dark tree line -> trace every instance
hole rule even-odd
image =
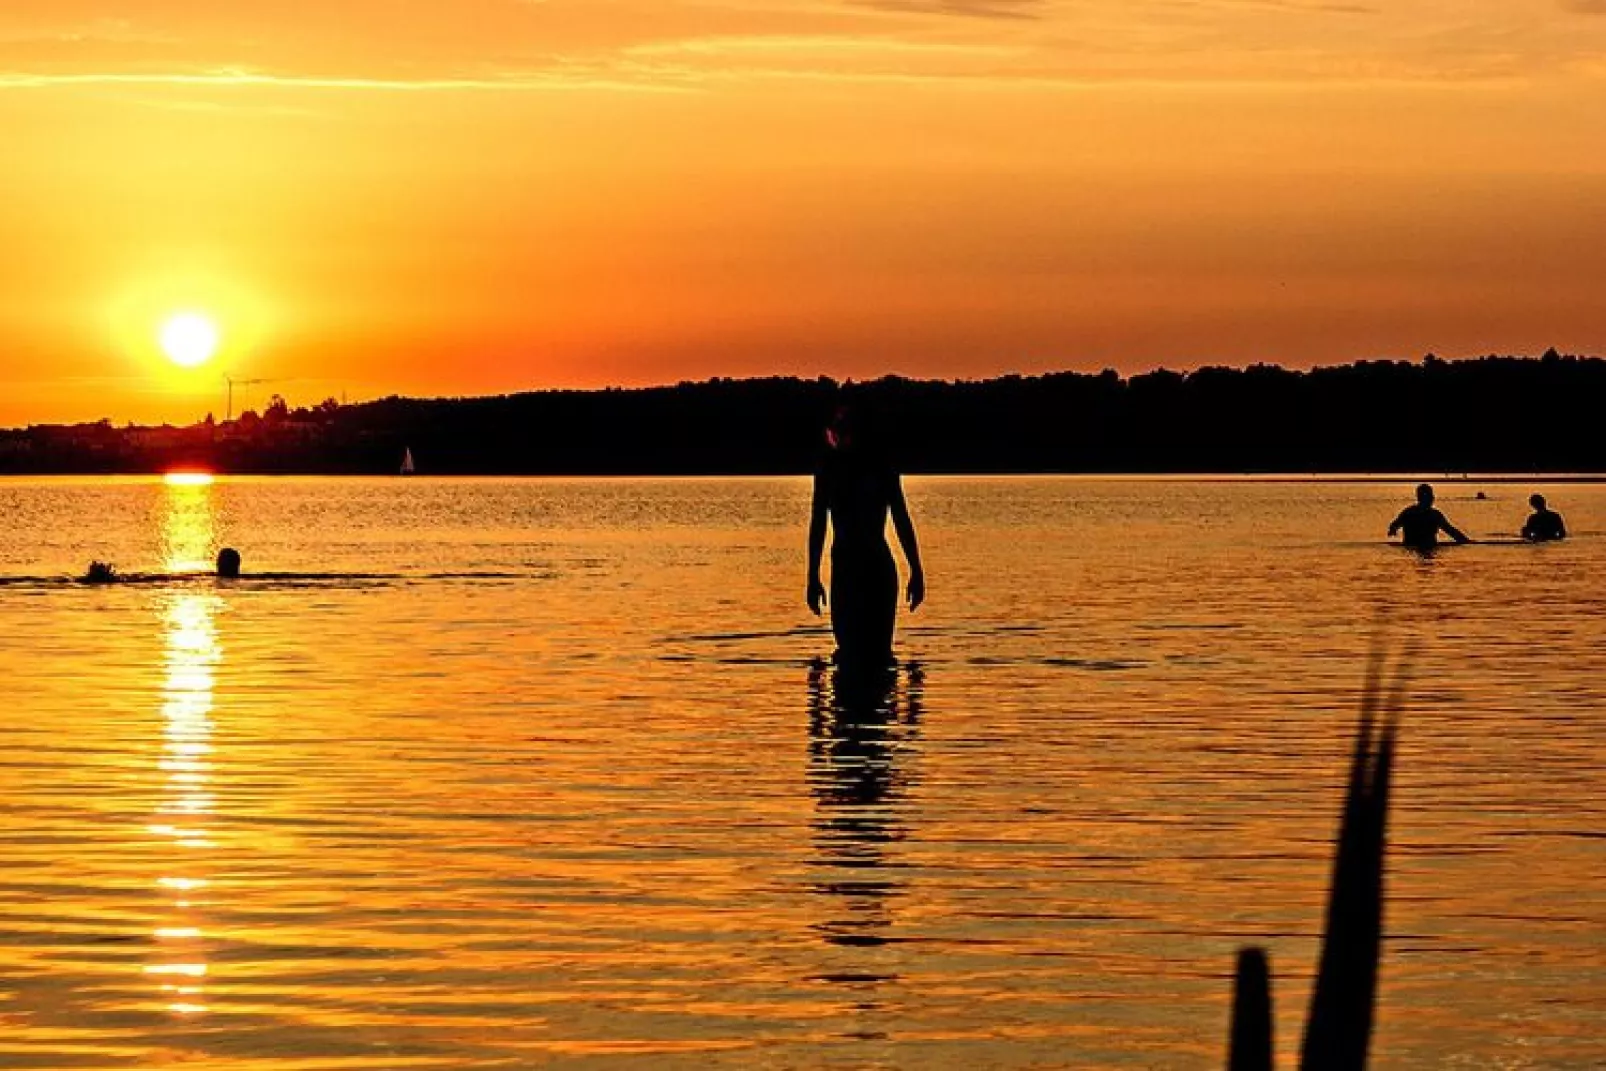
[[[183,444],[99,449],[91,458],[65,450],[0,450],[0,471],[147,471],[181,463],[211,464],[224,471],[366,473],[396,472],[404,449],[411,449],[421,474],[754,474],[807,472],[816,463],[825,422],[841,399],[852,398],[873,417],[896,460],[910,472],[1319,472],[1606,471],[1606,439],[1600,431],[1606,392],[1606,360],[1550,354],[1538,359],[1495,357],[1461,361],[1365,362],[1301,372],[1264,365],[1136,375],[1062,373],[955,382],[887,378],[858,384],[788,378],[717,380],[659,388],[537,392],[495,397],[425,400],[400,398],[280,413],[243,433],[230,424],[182,429]]]

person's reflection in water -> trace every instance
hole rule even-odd
[[[887,850],[907,835],[901,815],[910,779],[904,754],[917,738],[923,703],[924,673],[919,665],[834,667],[816,660],[808,676],[808,710],[810,722],[810,783],[816,803],[814,863],[824,874],[813,886],[833,904],[829,919],[817,927],[827,945],[848,948],[874,948],[892,943],[890,903],[905,885],[897,873],[901,865]],[[831,981],[872,985],[895,976],[855,964],[855,969],[830,974]]]
[[[829,605],[839,665],[884,666],[891,664],[898,597],[898,572],[884,533],[889,512],[910,570],[906,596],[911,611],[922,605],[926,591],[918,544],[899,475],[883,455],[868,423],[857,409],[844,405],[838,409],[826,438],[831,448],[814,478],[808,546],[807,605],[818,616],[823,605]],[[832,530],[830,599],[819,576],[828,523]]]

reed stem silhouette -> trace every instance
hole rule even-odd
[[[1370,659],[1336,846],[1322,943],[1301,1052],[1300,1071],[1363,1071],[1367,1064],[1374,1022],[1383,929],[1387,824],[1398,723],[1409,673],[1406,665],[1397,666],[1392,681],[1385,681],[1384,658],[1376,651]],[[1269,1071],[1274,1065],[1271,972],[1268,957],[1261,948],[1245,948],[1238,955],[1228,1061],[1229,1071]]]

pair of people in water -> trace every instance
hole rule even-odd
[[[1434,505],[1434,492],[1431,485],[1424,483],[1417,487],[1417,503],[1404,509],[1389,527],[1388,533],[1391,538],[1401,532],[1403,545],[1420,550],[1433,549],[1441,532],[1457,543],[1472,542],[1465,534],[1451,524]],[[1566,538],[1565,524],[1559,513],[1548,508],[1543,495],[1535,494],[1528,499],[1534,511],[1521,530],[1523,538],[1532,542],[1543,542]]]
[[[221,549],[216,560],[216,575],[221,578],[229,579],[238,578],[241,574],[242,561],[240,553],[231,546]],[[83,578],[84,583],[99,584],[116,583],[123,579],[112,564],[96,560],[91,562]]]

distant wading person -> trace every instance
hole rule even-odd
[[[923,602],[925,585],[918,545],[898,474],[867,439],[863,423],[852,409],[840,407],[826,437],[831,448],[814,478],[809,541],[807,604],[816,616],[828,601],[837,648],[835,658],[840,666],[885,666],[893,661],[892,649],[898,598],[898,573],[884,534],[889,511],[910,571],[906,595],[911,612]],[[830,599],[819,577],[828,521],[832,532]]]
[[[1535,512],[1527,519],[1521,533],[1524,539],[1535,542],[1551,541],[1565,539],[1567,534],[1563,520],[1560,514],[1548,508],[1545,497],[1540,494],[1533,494],[1528,501]]]
[[[219,551],[216,561],[216,575],[222,578],[238,578],[241,572],[242,560],[240,553],[232,547],[226,547]]]
[[[1455,543],[1469,543],[1469,538],[1451,524],[1434,505],[1434,491],[1429,484],[1423,483],[1416,488],[1417,503],[1404,509],[1389,527],[1388,533],[1390,537],[1403,530],[1402,545],[1419,550],[1430,550],[1437,546],[1439,532],[1445,532]]]
[[[95,584],[109,584],[118,582],[121,578],[114,565],[96,560],[90,563],[82,580],[84,583]]]

